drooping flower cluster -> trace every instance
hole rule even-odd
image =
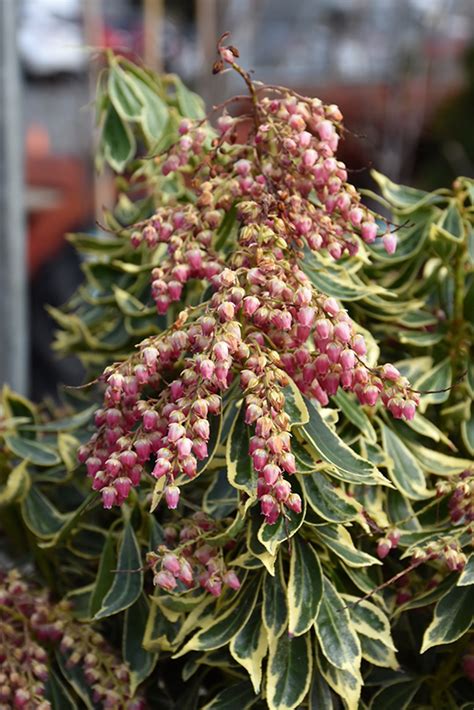
[[[297,469],[291,450],[290,422],[281,391],[290,376],[305,395],[326,406],[339,387],[354,392],[361,404],[373,406],[380,400],[396,418],[413,419],[419,398],[394,366],[368,367],[364,338],[339,302],[316,289],[302,268],[304,261],[323,252],[335,259],[356,254],[360,240],[371,244],[379,234],[374,215],[362,205],[356,189],[347,182],[346,166],[335,158],[343,118],[337,108],[281,89],[255,85],[236,63],[232,51],[221,47],[222,61],[229,63],[246,79],[252,102],[251,116],[234,118],[225,113],[218,119],[218,133],[209,149],[201,123],[181,122],[179,139],[162,160],[163,173],[183,172],[196,197],[188,206],[178,202],[161,207],[132,233],[133,245],[153,248],[160,242],[167,243],[168,257],[152,272],[152,293],[159,313],[165,313],[172,302],[182,300],[189,279],[207,280],[213,292],[208,301],[191,309],[184,309],[171,329],[141,344],[139,353],[103,373],[107,384],[103,408],[96,413],[97,432],[79,454],[107,508],[121,504],[143,475],[147,461],[152,461],[151,476],[164,480],[164,495],[169,508],[178,507],[180,483],[197,475],[208,456],[214,418],[223,410],[223,400],[237,377],[245,400],[245,422],[253,429],[249,452],[258,475],[257,495],[266,521],[274,524],[286,508],[299,512],[302,506],[287,477]],[[225,258],[215,249],[226,214],[235,207],[237,234],[233,252]],[[395,235],[388,230],[382,239],[389,254],[395,249]],[[242,119],[251,125],[242,140]]]
[[[179,527],[170,525],[165,528],[165,544],[160,545],[157,550],[147,554],[147,561],[154,574],[153,581],[155,585],[167,591],[181,590],[201,587],[215,596],[219,596],[224,586],[236,590],[240,588],[240,581],[235,571],[227,567],[221,547],[209,543],[218,530],[215,522],[203,513],[197,513],[190,519],[181,519]]]
[[[131,710],[139,710],[144,707],[143,698],[130,696],[129,670],[115,655],[101,636],[89,624],[81,624],[73,618],[68,602],[52,603],[44,591],[27,583],[16,570],[12,570],[8,574],[0,573],[0,637],[2,641],[0,648],[0,708],[21,708],[25,710],[49,710],[53,707],[47,698],[46,685],[49,677],[47,648],[52,644],[59,646],[62,653],[67,654],[67,666],[81,666],[86,682],[90,685],[97,707]]]
[[[474,521],[474,470],[467,469],[454,478],[446,481],[439,481],[436,486],[438,496],[449,494],[450,496],[448,503],[449,514],[452,522],[455,524],[470,523]]]

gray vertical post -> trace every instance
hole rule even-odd
[[[26,393],[28,385],[27,283],[23,198],[24,194],[22,141],[23,133],[20,106],[20,78],[16,36],[17,10],[18,4],[16,0],[0,0],[0,385],[6,382],[17,391]]]

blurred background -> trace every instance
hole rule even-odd
[[[44,309],[45,304],[61,305],[81,282],[81,265],[63,237],[66,232],[94,230],[96,216],[113,198],[113,176],[96,177],[93,169],[94,125],[93,99],[98,69],[97,49],[111,48],[134,59],[140,57],[153,69],[177,73],[211,105],[242,89],[229,73],[215,78],[211,73],[217,37],[225,30],[232,31],[232,41],[241,51],[242,63],[264,82],[282,84],[340,106],[350,131],[342,146],[342,158],[353,171],[350,179],[359,186],[369,186],[371,166],[393,179],[429,189],[449,184],[457,174],[474,175],[474,0],[225,0],[0,0],[0,286],[0,380],[36,399],[55,395],[57,383],[78,384],[82,374],[76,361],[56,361],[50,349],[54,326]]]

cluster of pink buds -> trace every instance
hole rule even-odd
[[[439,496],[450,494],[448,505],[449,513],[451,520],[454,524],[469,523],[474,521],[474,471],[470,469],[464,471],[455,478],[448,481],[439,481],[436,486],[437,494]]]
[[[80,624],[72,617],[70,605],[66,602],[52,603],[44,591],[24,581],[17,571],[13,570],[6,574],[0,574],[0,605],[2,609],[0,621],[0,635],[2,639],[0,650],[0,708],[21,708],[25,710],[51,710],[52,705],[46,698],[46,685],[48,678],[48,654],[43,645],[59,644],[62,652],[68,654],[68,665],[81,665],[86,680],[90,685],[94,695],[94,701],[104,708],[122,708],[126,710],[143,710],[143,700],[140,696],[133,698],[130,693],[130,682],[128,670],[113,653],[101,635],[96,633],[89,625]]]
[[[2,640],[0,648],[0,708],[23,708],[27,710],[49,710],[53,707],[46,698],[46,683],[48,679],[48,653],[35,639],[26,635],[22,617],[34,611],[33,599],[27,599],[26,594],[27,588],[17,573],[12,572],[0,579],[0,604],[2,608],[0,623],[0,636]],[[16,614],[21,598],[21,615]]]
[[[463,553],[458,540],[451,538],[441,538],[441,539],[428,545],[424,548],[416,548],[413,553],[412,558],[414,562],[421,562],[429,560],[438,560],[444,564],[450,572],[456,571],[461,572],[464,568],[467,561],[466,555]]]
[[[190,519],[182,519],[179,529],[174,526],[168,526],[164,529],[166,544],[160,545],[156,551],[148,552],[147,561],[154,574],[153,581],[155,585],[168,592],[195,588],[199,586],[216,597],[220,595],[224,586],[237,591],[240,587],[240,582],[236,572],[232,569],[227,568],[224,558],[222,548],[209,544],[206,540],[206,534],[216,534],[217,528],[216,523],[202,513],[197,513]]]
[[[187,205],[172,198],[132,234],[132,244],[153,249],[161,242],[166,243],[168,254],[152,272],[152,291],[159,313],[165,313],[172,302],[184,300],[183,287],[191,279],[207,280],[212,290],[208,301],[181,312],[172,328],[142,343],[138,354],[106,370],[104,404],[94,417],[98,430],[79,452],[95,489],[101,492],[105,508],[121,505],[145,473],[160,481],[169,509],[178,507],[180,485],[195,477],[208,457],[213,417],[220,414],[223,398],[237,378],[245,397],[245,420],[251,429],[250,454],[259,478],[257,494],[265,520],[272,525],[286,509],[298,512],[302,503],[286,478],[295,471],[288,416],[284,413],[282,390],[289,375],[305,395],[326,406],[339,387],[354,392],[361,403],[372,407],[379,401],[397,418],[413,419],[419,398],[395,367],[388,365],[372,369],[367,366],[365,340],[338,301],[319,292],[300,266],[323,250],[335,259],[356,253],[360,240],[370,243],[378,237],[375,216],[361,204],[357,190],[347,182],[346,167],[335,158],[343,118],[337,108],[287,91],[253,86],[248,76],[235,63],[235,49],[220,45],[222,67],[229,64],[248,80],[253,92],[254,120],[243,141],[240,120],[224,113],[218,120],[218,133],[211,142],[203,140],[203,131],[211,136],[212,128],[185,120],[179,127],[180,139],[161,160],[164,173],[186,173],[186,187],[194,191],[195,201]],[[236,241],[225,260],[214,249],[225,214],[236,206]],[[387,250],[393,252],[394,238],[390,234],[384,238]]]
[[[377,545],[377,555],[380,559],[384,559],[389,553],[393,549],[397,548],[400,538],[400,531],[396,529],[392,529],[385,537],[379,539]]]
[[[159,208],[153,216],[144,223],[141,231],[134,231],[131,237],[132,245],[136,247],[143,243],[153,250],[159,243],[167,243],[168,259],[162,261],[160,266],[153,269],[151,290],[159,314],[164,314],[172,302],[180,301],[185,284],[192,279],[209,280],[223,269],[222,260],[213,252],[211,243],[214,232],[219,226],[223,215],[219,210],[201,210],[199,202],[197,206],[191,205],[183,206],[179,209]]]

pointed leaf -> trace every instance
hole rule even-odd
[[[286,633],[278,638],[269,638],[269,656],[267,668],[266,699],[270,710],[292,710],[300,705],[308,692],[311,680],[312,664],[311,639],[309,633],[298,637],[290,638]]]
[[[474,584],[474,553],[471,553],[463,570],[457,582],[457,586],[468,586]]]
[[[102,602],[102,606],[93,618],[100,619],[108,617],[126,609],[132,605],[141,594],[143,583],[142,559],[139,546],[130,522],[127,522],[124,527],[117,562],[118,568],[113,582]]]
[[[357,501],[346,494],[339,488],[330,483],[322,471],[310,474],[300,476],[299,479],[303,489],[307,501],[313,510],[322,518],[331,522],[342,523],[354,520],[360,514],[362,507]]]
[[[262,674],[262,662],[267,653],[268,643],[266,630],[261,621],[262,604],[257,604],[247,622],[233,638],[231,641],[229,649],[232,656],[239,664],[243,666],[248,673],[255,693],[259,693],[261,684]]]
[[[308,424],[301,428],[305,439],[308,441],[319,457],[336,467],[342,479],[355,483],[371,485],[379,484],[385,480],[381,475],[377,468],[357,454],[335,433],[323,419],[319,410],[312,403],[306,402],[310,418]]]
[[[39,466],[51,466],[60,463],[60,459],[56,451],[53,447],[43,443],[11,435],[5,436],[5,446],[16,455],[22,459],[27,459],[32,463]]]
[[[392,481],[401,493],[410,499],[418,500],[422,500],[433,495],[433,492],[427,490],[425,476],[421,468],[416,459],[404,443],[395,432],[385,425],[381,424],[382,439],[384,448],[390,459],[387,467]]]
[[[286,588],[281,562],[276,565],[275,575],[271,576],[268,572],[264,575],[263,590],[262,619],[269,636],[276,638],[281,635],[286,628],[287,624],[288,614]]]
[[[293,540],[290,561],[290,571],[288,583],[288,604],[289,618],[288,633],[293,636],[298,636],[308,631],[314,623],[317,617],[323,589],[322,574],[319,558],[311,543],[307,542],[296,536]]]
[[[440,599],[436,605],[432,621],[425,632],[420,654],[435,646],[454,642],[466,633],[473,621],[474,598],[474,588],[470,586],[462,587],[455,586],[450,589],[444,597]]]
[[[325,576],[323,586],[323,594],[315,627],[316,633],[322,652],[329,662],[336,667],[343,670],[354,671],[359,669],[361,660],[361,650],[359,640],[353,626],[345,603],[329,580]]]

